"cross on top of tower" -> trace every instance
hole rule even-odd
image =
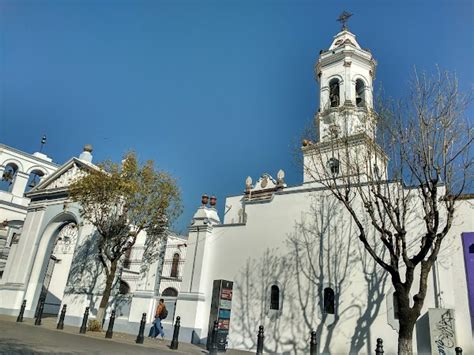
[[[343,11],[337,20],[339,22],[341,22],[342,26],[342,30],[348,30],[347,23],[349,19],[353,14],[346,11]]]

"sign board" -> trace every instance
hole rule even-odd
[[[219,320],[222,319],[230,319],[230,310],[224,309],[220,309],[219,312],[218,316]]]
[[[445,309],[437,308],[428,310],[430,339],[431,349],[431,354],[436,355],[455,355],[456,340],[455,331],[455,323],[454,310],[450,309]]]
[[[216,340],[218,351],[225,352],[227,347],[227,338],[230,326],[231,310],[233,291],[233,282],[225,280],[214,280],[209,321],[208,335],[207,339],[208,339],[207,349],[209,350],[210,344],[212,337],[213,325],[216,320],[218,323],[218,330],[216,336]]]
[[[231,308],[231,301],[222,299],[221,298],[219,306],[221,310],[222,309],[226,309],[230,310]]]
[[[226,300],[232,300],[232,289],[222,289],[221,294],[221,299]]]
[[[225,330],[229,330],[230,320],[228,319],[219,319],[219,323],[218,325],[219,329]]]

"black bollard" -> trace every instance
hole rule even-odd
[[[26,300],[23,300],[20,310],[20,312],[18,316],[16,321],[19,322],[23,322],[24,313],[26,306]]]
[[[462,355],[463,350],[462,349],[461,347],[456,347],[455,350],[456,355]]]
[[[218,323],[217,319],[214,323],[212,332],[210,345],[209,350],[209,355],[216,355],[218,350],[217,345],[217,339],[218,327]]]
[[[35,321],[35,325],[36,325],[40,326],[41,324],[42,317],[44,308],[44,302],[43,298],[40,302],[38,309],[37,315]]]
[[[146,323],[146,313],[143,313],[142,315],[142,319],[141,319],[139,331],[138,335],[136,339],[136,343],[139,344],[143,344],[144,340],[144,331]]]
[[[317,353],[317,344],[316,335],[317,335],[316,331],[312,331],[311,333],[310,346],[310,355],[316,355]]]
[[[111,339],[113,336],[113,330],[116,314],[115,310],[112,310],[111,315],[109,321],[108,328],[106,333],[105,338],[107,338]]]
[[[81,334],[85,334],[87,330],[87,324],[89,313],[89,307],[86,307],[83,318],[82,324],[80,328],[80,332]]]
[[[176,319],[176,321],[174,327],[173,337],[169,348],[175,350],[178,349],[178,343],[180,324],[180,318],[179,315]]]
[[[57,329],[61,330],[64,329],[64,320],[67,308],[67,306],[68,305],[64,304],[60,314],[60,317],[57,325]]]
[[[383,341],[380,337],[379,339],[378,337],[377,342],[375,353],[377,355],[382,355],[384,353],[383,348]]]
[[[256,354],[263,354],[264,340],[264,327],[261,325],[259,328],[257,339],[257,350]]]

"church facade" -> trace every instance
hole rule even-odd
[[[194,216],[188,239],[188,260],[196,260],[185,265],[182,288],[177,305],[177,314],[181,315],[181,337],[183,341],[207,343],[214,320],[218,322],[218,340],[226,347],[255,351],[259,326],[263,325],[265,333],[264,351],[268,353],[308,353],[310,331],[316,331],[319,354],[368,354],[374,352],[377,338],[383,338],[385,354],[397,354],[398,314],[390,279],[367,253],[357,237],[357,229],[350,215],[325,186],[314,179],[307,169],[340,169],[339,162],[328,157],[324,165],[314,165],[310,142],[303,142],[303,184],[290,187],[286,185],[284,172],[280,170],[275,178],[265,173],[254,182],[251,177],[246,179],[244,194],[228,197],[225,202],[226,212],[222,221],[213,207],[204,202]],[[474,210],[472,196],[467,196],[459,202],[455,220],[429,280],[428,292],[421,317],[417,323],[414,338],[414,349],[417,354],[454,354],[455,346],[461,346],[466,353],[474,353],[473,325],[474,307],[472,276],[474,272]],[[320,108],[316,115],[320,145],[331,144],[331,136],[347,136],[352,150],[365,152],[368,160],[376,159],[382,175],[388,160],[375,143],[375,120],[373,114],[373,85],[376,63],[370,51],[361,48],[354,34],[344,28],[334,38],[328,50],[321,51],[315,72],[320,86]],[[421,231],[419,221],[409,225],[413,235]],[[448,328],[448,334],[438,334]]]
[[[15,225],[16,236],[10,245],[3,272],[0,278],[0,314],[18,315],[22,301],[26,301],[25,317],[34,317],[40,300],[44,301],[44,315],[57,316],[64,305],[68,305],[64,324],[80,325],[86,306],[90,311],[90,320],[96,316],[105,282],[105,274],[97,257],[95,230],[80,214],[80,206],[69,199],[68,188],[70,183],[97,166],[92,163],[92,146],[86,145],[83,152],[60,166],[51,163],[43,162],[48,169],[28,191],[16,189],[19,180],[12,179],[13,191],[20,195],[17,199],[22,202],[24,208]],[[106,315],[107,320],[113,308],[116,312],[115,330],[136,334],[143,313],[147,313],[148,323],[152,321],[159,297],[164,297],[170,310],[174,309],[181,282],[182,268],[186,254],[186,240],[181,236],[171,233],[160,243],[158,257],[148,260],[144,256],[146,235],[143,231],[138,237],[134,245],[124,257],[116,278]],[[25,164],[34,159],[31,155],[21,152],[23,158],[5,160],[4,165],[15,163],[20,168],[38,169],[37,164],[30,168]],[[12,218],[8,209],[0,206],[0,219]],[[172,319],[170,316],[164,323],[167,333],[171,333]],[[19,152],[8,147],[9,151]]]

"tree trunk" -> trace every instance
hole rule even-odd
[[[103,324],[105,313],[109,300],[110,295],[111,293],[113,282],[115,278],[116,271],[118,262],[118,260],[116,260],[111,263],[111,266],[110,271],[106,279],[106,282],[104,292],[103,292],[96,319],[102,324]]]
[[[413,331],[416,321],[417,317],[413,317],[407,314],[414,311],[410,310],[407,312],[402,312],[400,315],[399,327],[398,344],[398,355],[413,355]],[[408,315],[404,316],[404,313]]]
[[[398,341],[398,355],[411,355],[413,354],[412,343],[412,337],[403,337],[400,335],[399,334]]]

